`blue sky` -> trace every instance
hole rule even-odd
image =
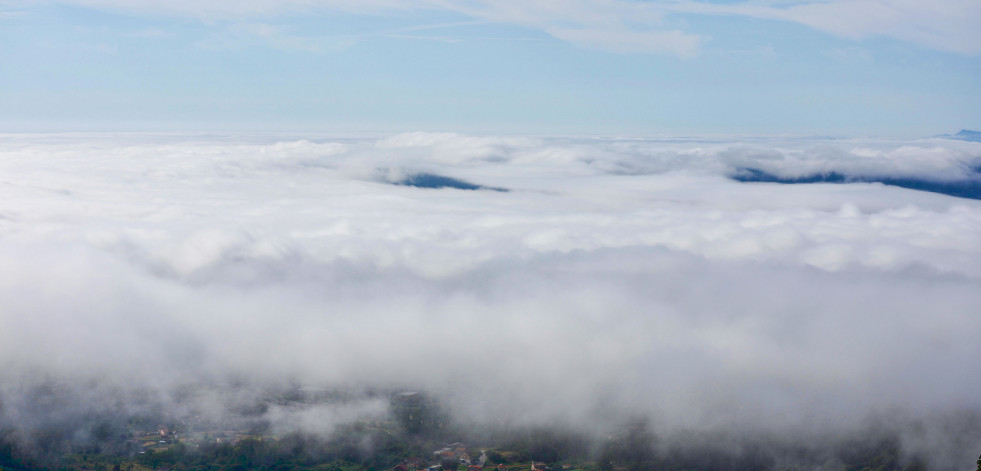
[[[7,131],[171,131],[254,130],[340,133],[442,130],[476,133],[669,135],[676,134],[765,134],[922,136],[981,126],[981,10],[981,4],[962,0],[919,2],[909,0],[704,2],[605,0],[530,1],[476,0],[306,0],[233,2],[225,0],[154,2],[126,0],[38,1],[0,1],[0,126]]]

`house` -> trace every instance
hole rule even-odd
[[[397,465],[392,468],[392,471],[409,471],[407,467],[401,464]]]
[[[497,466],[497,471],[509,471],[509,468],[502,463]]]
[[[545,463],[534,463],[533,461],[531,469],[533,471],[539,471],[539,470],[543,471],[547,469]]]
[[[483,466],[477,465],[469,465],[467,469],[467,471],[483,471]]]

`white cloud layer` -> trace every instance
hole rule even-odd
[[[0,364],[5,372],[27,369],[61,379],[99,377],[166,390],[175,384],[228,375],[268,381],[360,387],[413,387],[444,394],[461,415],[524,424],[562,422],[581,426],[632,414],[650,415],[660,429],[798,431],[850,429],[872,414],[888,413],[921,419],[981,409],[980,344],[981,202],[876,184],[820,185],[746,184],[726,178],[735,169],[749,166],[784,175],[831,171],[954,180],[972,177],[964,165],[981,155],[981,144],[939,139],[905,142],[857,140],[835,141],[572,140],[409,133],[378,139],[300,140],[227,136],[3,136],[0,141]],[[428,172],[511,190],[507,192],[415,188],[384,183],[415,172]],[[276,408],[269,417],[277,423],[334,424],[329,420],[296,418],[295,411]],[[911,432],[907,443],[915,452],[951,437],[930,438]],[[336,415],[341,422],[358,413],[377,413],[379,405],[367,403]],[[981,445],[981,434],[956,438],[974,446],[946,459],[963,459]]]

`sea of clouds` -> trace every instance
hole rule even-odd
[[[441,133],[409,133],[380,138],[344,138],[274,135],[0,135],[0,420],[23,428],[38,424],[25,397],[37,381],[54,381],[79,390],[81,407],[117,410],[132,395],[153,394],[165,404],[182,385],[213,381],[426,391],[440,397],[458,417],[485,423],[602,429],[641,414],[661,433],[684,430],[801,436],[862,430],[870,423],[900,428],[908,453],[926,453],[939,469],[969,469],[981,447],[981,431],[964,418],[981,413],[981,201],[872,183],[794,185],[738,182],[730,177],[748,167],[788,178],[831,172],[945,182],[977,179],[981,143],[941,139],[903,141],[863,139],[673,139],[486,137]],[[294,411],[273,407],[267,417],[278,427],[330,432],[332,424],[384,413],[386,402],[375,399],[337,409]],[[416,187],[397,184],[418,173],[440,175],[503,191]],[[228,394],[201,397],[220,413]]]

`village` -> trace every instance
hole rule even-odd
[[[433,452],[433,459],[429,461],[437,464],[427,464],[427,460],[417,457],[408,459],[393,467],[391,471],[442,471],[446,470],[461,471],[550,471],[552,470],[543,463],[533,461],[523,465],[508,465],[501,463],[494,465],[487,465],[488,457],[485,451],[481,449],[481,453],[475,460],[468,454],[466,444],[455,442],[447,445],[440,449]],[[558,468],[566,470],[574,469],[572,465],[566,464]]]

